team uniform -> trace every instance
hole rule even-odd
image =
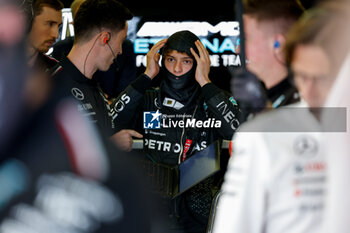
[[[175,166],[208,147],[213,142],[222,139],[230,139],[239,125],[238,117],[240,112],[237,104],[233,97],[210,83],[200,87],[195,78],[196,65],[192,66],[191,70],[180,76],[176,76],[167,70],[163,62],[160,73],[162,80],[159,88],[151,90],[151,79],[143,74],[137,79],[117,98],[112,107],[112,115],[118,130],[131,128],[144,130],[143,145],[145,158],[156,164]],[[211,205],[213,187],[215,186],[213,177],[209,177],[174,199],[163,201],[167,207],[166,215],[171,217],[167,232],[186,232],[190,233],[205,232]],[[199,39],[188,31],[180,31],[169,37],[164,49],[171,49],[189,54],[189,47],[195,47],[193,42]]]
[[[198,92],[193,105],[184,106],[180,109],[175,109],[183,104],[172,98],[166,96],[162,89],[150,90],[146,91],[147,87],[150,87],[151,80],[145,75],[141,75],[138,79],[125,90],[116,101],[113,108],[115,124],[119,130],[125,128],[132,128],[135,122],[143,123],[143,113],[149,112],[160,113],[159,122],[160,129],[145,129],[144,134],[144,151],[149,159],[154,162],[169,165],[176,165],[195,154],[195,153],[204,149],[216,140],[221,139],[230,139],[239,124],[237,117],[239,113],[238,107],[232,97],[224,93],[213,84],[207,84]],[[210,190],[206,189],[201,195],[202,201],[205,202],[205,206],[198,207],[202,210],[195,210],[196,206],[185,207],[185,202],[181,200],[176,203],[182,207],[175,207],[182,209],[190,208],[192,212],[198,212],[189,214],[195,215],[199,222],[205,226],[209,213],[211,202],[211,195],[207,195]],[[185,127],[186,123],[191,125],[192,119],[203,122],[207,121],[208,127],[192,127]],[[184,121],[184,127],[174,127],[175,122]],[[185,194],[186,201],[193,198],[189,193]],[[181,210],[175,214],[180,215]]]
[[[48,56],[42,53],[38,53],[37,59],[36,60],[33,66],[33,69],[37,71],[43,72],[49,75],[54,75],[59,69],[58,62],[59,61],[54,58],[50,56]]]
[[[350,143],[349,145],[350,139],[350,93],[348,90],[350,83],[349,77],[350,71],[350,55],[348,54],[339,72],[328,97],[325,107],[340,109],[344,109],[345,110],[343,123],[345,123],[339,133],[331,133],[325,134],[322,141],[326,147],[324,151],[327,157],[327,162],[329,169],[329,180],[327,188],[328,192],[326,203],[325,220],[323,223],[324,227],[322,233],[333,232],[345,233],[349,231],[350,199],[350,192],[349,185],[350,171],[349,167],[350,163]],[[329,114],[326,110],[322,116],[322,123],[324,127],[332,127],[335,121],[334,114]]]
[[[242,123],[246,121],[254,118],[255,116],[263,111],[266,111],[296,103],[300,101],[300,96],[298,91],[295,86],[291,82],[291,78],[287,77],[274,86],[269,89],[266,88],[262,82],[258,80],[256,76],[250,72],[246,70],[238,68],[239,69],[232,69],[233,75],[232,84],[233,94],[237,96],[237,100],[240,104],[242,112],[240,121]]]
[[[89,79],[82,74],[74,65],[68,58],[64,58],[60,63],[60,68],[53,77],[57,85],[57,89],[63,92],[65,96],[70,96],[74,97],[77,101],[77,108],[79,112],[88,117],[97,125],[100,131],[107,135],[111,136],[114,132],[114,125],[111,118],[109,114],[109,106],[107,101],[103,93],[95,80]]]
[[[277,108],[279,107],[288,105],[293,104],[300,101],[300,96],[296,87],[291,84],[289,79],[291,79],[288,77],[284,79],[279,83],[271,88],[266,90],[267,99],[270,101],[273,108]]]
[[[307,108],[297,108],[282,109],[259,116],[253,121],[242,126],[234,139],[234,145],[233,156],[230,160],[222,188],[222,192],[217,209],[217,213],[215,217],[214,228],[214,233],[238,233],[242,232],[259,233],[265,232],[270,233],[284,232],[286,233],[319,232],[323,218],[327,165],[321,146],[321,126]]]
[[[150,87],[151,81],[146,75],[141,75],[137,80],[126,89],[114,103],[113,112],[113,117],[118,130],[130,128],[135,128],[135,122],[143,124],[143,113],[148,112],[158,112],[162,115],[158,118],[160,125],[159,129],[145,129],[144,142],[144,151],[151,157],[153,161],[174,166],[183,160],[184,148],[187,140],[186,158],[204,149],[210,144],[219,138],[224,139],[230,139],[239,124],[236,117],[239,113],[238,107],[233,98],[219,89],[212,83],[205,85],[202,89],[197,91],[196,99],[194,100],[193,104],[176,109],[183,104],[174,99],[166,96],[162,89],[145,90]],[[200,127],[194,127],[197,121],[208,122]],[[184,127],[188,123],[188,128],[175,125],[179,121],[184,122]]]
[[[123,53],[117,56],[117,57],[107,71],[96,71],[93,76],[98,82],[103,92],[108,95],[108,98],[111,99],[115,98],[133,81],[137,78],[136,61],[132,42],[129,40],[125,40],[122,45]],[[74,37],[67,37],[66,39],[59,41],[53,45],[53,50],[50,55],[55,58],[59,60],[66,57],[69,53],[73,45],[74,41]]]

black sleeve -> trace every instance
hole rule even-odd
[[[136,114],[143,102],[143,98],[146,91],[151,85],[151,80],[146,74],[142,74],[122,92],[120,94],[113,102],[111,106],[111,115],[115,124],[116,132],[122,129],[130,128],[132,124],[135,119]]]
[[[234,133],[237,129],[239,125],[239,117],[240,111],[238,106],[234,98],[229,93],[225,92],[217,87],[213,83],[208,83],[202,87],[202,96],[204,100],[208,107],[208,112],[216,119],[221,121],[221,128],[218,129],[219,134],[223,136],[224,139],[231,140]]]

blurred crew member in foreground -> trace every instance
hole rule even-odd
[[[326,108],[322,108],[342,62],[349,49],[348,42],[350,38],[349,33],[344,33],[342,27],[338,27],[348,16],[340,3],[322,5],[306,13],[292,28],[286,39],[286,59],[294,74],[294,81],[304,102],[256,117],[253,121],[243,124],[234,138],[233,156],[229,163],[215,217],[214,232],[219,233],[247,232],[254,233],[274,233],[281,232],[302,233],[321,232],[324,213],[324,205],[327,192],[327,168],[326,157],[321,139],[324,132],[338,132],[344,130],[346,126],[342,116],[344,112]],[[333,114],[332,124],[327,128],[321,127],[319,119],[320,110]]]
[[[24,115],[19,111],[26,103],[22,97],[24,84],[27,80],[28,70],[24,46],[25,41],[24,28],[25,22],[20,6],[13,1],[6,1],[0,0],[0,19],[4,15],[11,19],[11,28],[3,24],[8,22],[0,20],[0,105],[6,108],[9,101],[12,106],[0,112],[0,225],[0,232],[19,232],[23,233],[40,232],[79,232],[83,233],[102,232],[139,232],[165,232],[154,225],[154,214],[150,212],[155,206],[143,188],[144,183],[141,176],[137,176],[132,164],[126,161],[129,156],[120,152],[107,140],[103,140],[98,134],[94,125],[76,111],[75,99],[46,98],[32,113],[30,117]],[[30,87],[37,91],[45,87],[46,83],[36,83]]]

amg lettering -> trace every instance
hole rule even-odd
[[[227,21],[221,22],[214,26],[205,21],[201,22],[195,22],[189,22],[148,22],[144,23],[137,33],[137,37],[160,37],[169,36],[175,31],[183,30],[187,29],[192,31],[198,36],[208,36],[209,33],[216,33],[220,32],[221,36],[239,36],[239,23],[236,21]],[[154,28],[158,28],[160,30],[154,30]]]

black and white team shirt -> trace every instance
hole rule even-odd
[[[84,76],[74,65],[68,58],[64,58],[60,63],[60,68],[54,76],[55,81],[57,85],[58,90],[65,95],[74,97],[77,101],[77,110],[83,114],[83,115],[88,117],[91,121],[97,125],[100,131],[109,136],[111,136],[114,132],[114,125],[111,117],[109,114],[109,106],[107,101],[102,91],[99,87],[97,82]]]

